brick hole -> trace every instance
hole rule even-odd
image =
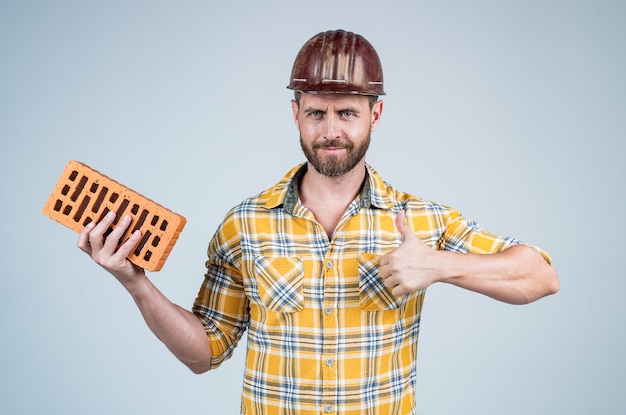
[[[97,190],[99,186],[98,183],[92,183],[91,188],[90,186],[90,191],[91,193],[95,193]]]
[[[162,224],[161,222],[160,230],[162,231],[166,231],[168,224],[167,220],[163,220]]]
[[[68,215],[69,215],[72,209],[72,206],[70,205],[66,205],[66,206],[63,211],[63,214],[67,216]]]
[[[117,212],[116,213],[117,215],[113,223],[113,224],[117,224],[124,213],[130,202],[128,199],[124,199],[121,204]]]
[[[109,199],[111,203],[115,203],[117,200],[119,196],[119,194],[115,192],[111,194],[110,199]]]
[[[99,210],[105,198],[108,191],[108,187],[103,186],[92,208],[92,213],[97,213]]]
[[[146,231],[141,240],[136,247],[133,253],[137,256],[139,256],[149,238],[150,238],[152,234],[150,231]]]
[[[144,209],[141,214],[134,227],[132,231],[133,232],[134,232],[142,227],[149,213],[146,209]],[[148,230],[147,234],[149,232]]]
[[[63,205],[63,202],[61,200],[57,199],[54,206],[54,210],[58,212],[60,211]]]
[[[156,248],[159,244],[161,239],[159,236],[155,236],[152,241],[151,245]]]
[[[72,195],[70,198],[73,202],[76,202],[79,196],[82,192],[88,180],[87,176],[83,175]]]
[[[70,190],[70,186],[66,184],[63,188],[61,192],[63,196],[67,196]]]
[[[73,218],[75,222],[79,222],[87,207],[90,201],[91,200],[89,196],[85,196],[82,201],[80,205]]]
[[[69,176],[69,180],[74,181],[78,175],[78,171],[75,170],[71,172]]]

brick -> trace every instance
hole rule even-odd
[[[131,262],[149,271],[160,271],[186,224],[186,218],[164,207],[80,162],[69,160],[61,176],[42,210],[43,214],[78,233],[90,222],[98,222],[110,211],[115,211],[117,216],[113,224],[107,231],[107,235],[115,228],[123,215],[130,215],[132,219],[130,226],[118,243],[118,248],[137,229],[141,230],[142,238],[128,258]]]

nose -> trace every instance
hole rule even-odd
[[[340,138],[341,134],[340,133],[340,125],[337,114],[332,113],[327,115],[326,120],[326,130],[324,138],[329,139],[333,139]]]

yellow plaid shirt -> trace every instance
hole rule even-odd
[[[361,192],[344,213],[331,240],[309,210],[298,201],[297,184],[305,164],[294,168],[275,186],[239,204],[228,213],[209,245],[206,277],[192,309],[205,326],[213,354],[213,368],[230,357],[244,331],[248,328],[248,343],[241,404],[241,414],[303,414],[382,415],[415,413],[416,358],[421,311],[425,292],[421,291],[397,298],[383,285],[377,272],[381,257],[401,244],[402,239],[393,222],[397,213],[404,208],[408,224],[427,246],[441,250],[476,253],[494,253],[521,242],[511,238],[498,236],[481,229],[477,224],[462,217],[458,211],[399,191],[387,184],[370,166]]]

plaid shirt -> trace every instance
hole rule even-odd
[[[427,246],[436,249],[467,253],[494,253],[521,242],[511,238],[501,237],[480,229],[477,224],[460,216],[460,212],[399,191],[390,186],[369,166],[362,190],[344,213],[331,240],[306,207],[298,202],[297,184],[307,165],[295,167],[275,186],[241,203],[230,211],[209,244],[206,277],[192,309],[205,325],[213,353],[213,368],[228,359],[245,330],[249,330],[241,409],[241,414],[414,414],[417,344],[424,290],[397,298],[384,286],[377,272],[381,256],[399,246],[403,241],[393,222],[397,213],[405,208],[407,222]]]

